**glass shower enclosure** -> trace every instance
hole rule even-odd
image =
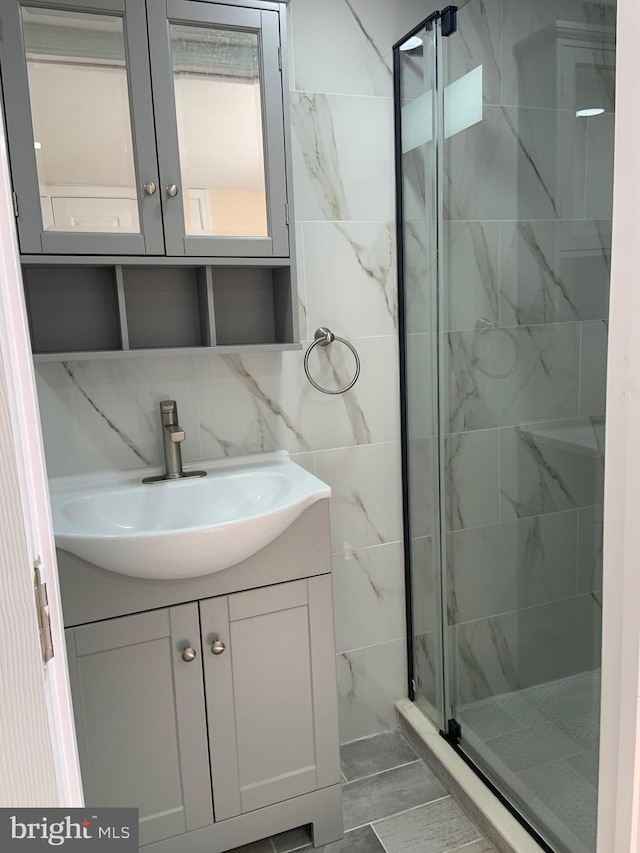
[[[406,546],[410,623],[410,692],[416,704],[508,800],[553,851],[595,851],[599,732],[605,403],[614,144],[615,4],[552,0],[469,0],[429,18],[395,46],[396,128]]]

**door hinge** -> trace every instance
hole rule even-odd
[[[447,6],[441,13],[441,33],[443,37],[449,37],[457,32],[457,14],[458,8],[455,6]]]
[[[38,558],[34,564],[34,588],[36,600],[36,604],[43,659],[45,664],[49,662],[54,656],[50,617],[48,602],[47,587],[42,577],[42,564]]]
[[[282,71],[283,65],[283,61],[282,48],[278,46],[278,67],[279,71]]]
[[[411,681],[411,685],[413,693],[415,694],[417,691],[417,685],[415,679],[412,679]]]
[[[289,207],[288,203],[285,203],[285,220],[287,225],[289,225]]]
[[[19,216],[19,209],[17,193],[13,190],[12,195],[13,207],[14,215],[17,219]]]

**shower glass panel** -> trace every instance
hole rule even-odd
[[[596,851],[602,595],[602,528],[606,374],[614,143],[615,5],[567,0],[469,0],[458,9],[456,30],[444,38],[439,19],[414,48],[397,52],[401,102],[402,260],[404,256],[405,439],[413,626],[413,673],[415,700],[444,731],[459,734],[458,745],[556,851]],[[414,95],[408,84],[421,62],[432,71],[416,75],[423,92]],[[414,187],[421,186],[422,218],[412,208]],[[418,111],[432,129],[420,135]]]

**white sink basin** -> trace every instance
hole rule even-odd
[[[137,577],[169,580],[204,575],[227,568],[258,552],[284,532],[307,507],[331,494],[330,488],[290,460],[288,453],[281,451],[197,464],[198,469],[207,471],[207,477],[143,484],[142,478],[163,471],[145,468],[112,473],[51,479],[50,486],[54,532],[57,546],[93,564],[116,573]]]

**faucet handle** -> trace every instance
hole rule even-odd
[[[173,414],[177,413],[177,404],[175,400],[166,400],[159,403],[161,414]]]
[[[185,440],[185,431],[178,425],[168,425],[164,427],[168,432],[173,443],[179,443]]]

